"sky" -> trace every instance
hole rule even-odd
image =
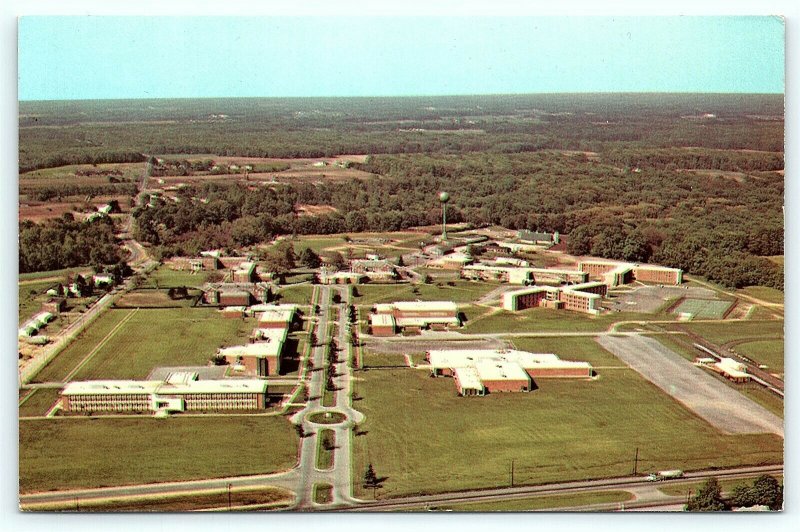
[[[569,92],[784,92],[784,22],[776,17],[435,17],[70,17],[30,16],[19,18],[19,100],[64,99],[279,96],[366,96]]]

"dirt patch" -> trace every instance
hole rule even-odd
[[[74,196],[64,201],[28,201],[19,203],[19,221],[26,220],[37,222],[47,219],[59,218],[65,213],[70,212],[75,213],[77,218],[80,210],[86,205],[85,197]],[[128,196],[120,195],[115,196],[98,196],[90,200],[89,204],[94,208],[100,205],[106,204],[113,200],[117,200],[123,212],[127,212],[129,209]]]
[[[330,205],[311,205],[301,204],[296,206],[296,210],[299,216],[316,216],[338,212],[338,209]]]

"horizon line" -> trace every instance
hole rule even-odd
[[[378,98],[389,99],[416,98],[480,97],[515,96],[572,95],[693,95],[732,95],[755,96],[786,96],[785,88],[782,92],[697,91],[583,91],[485,93],[453,93],[431,94],[377,95],[343,95],[261,96],[163,96],[78,98],[36,99],[17,99],[18,103],[65,102],[113,101],[176,100],[263,99],[372,99]]]

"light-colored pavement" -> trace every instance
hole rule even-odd
[[[707,373],[654,339],[643,336],[599,336],[596,341],[648,380],[722,432],[732,434],[759,433],[773,433],[783,437],[783,420],[774,414]]]

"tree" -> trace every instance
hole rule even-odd
[[[399,267],[404,267],[405,265],[405,263],[402,255],[403,254],[399,255],[398,254],[397,263],[396,265]]]
[[[348,263],[341,253],[334,251],[328,257],[327,262],[337,270],[344,270],[347,266]]]
[[[721,496],[721,487],[718,481],[715,477],[710,477],[701,487],[693,498],[689,502],[686,507],[687,511],[703,512],[712,511],[722,511],[726,509],[725,504]]]
[[[283,240],[275,245],[264,253],[264,259],[265,267],[279,276],[287,275],[295,266],[296,257],[294,252],[292,243],[287,240]]]
[[[378,479],[373,467],[372,463],[369,463],[366,471],[364,475],[363,484],[363,488],[368,488],[372,487],[373,488],[377,487]]]
[[[303,265],[310,268],[317,268],[320,266],[321,262],[320,256],[310,248],[305,248],[300,254],[299,258],[299,262]]]

